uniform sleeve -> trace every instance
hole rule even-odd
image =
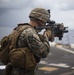
[[[49,43],[48,41],[45,37],[43,43],[40,38],[35,30],[36,29],[30,28],[29,28],[24,31],[25,33],[26,39],[29,47],[37,57],[38,57],[44,58],[48,55],[49,51],[50,48]]]

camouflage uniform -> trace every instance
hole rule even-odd
[[[39,35],[36,29],[33,29],[35,28],[28,24],[25,25],[29,25],[30,27],[24,30],[20,35],[18,39],[17,46],[18,44],[18,48],[22,48],[27,47],[32,51],[35,57],[37,64],[40,60],[40,58],[44,58],[48,55],[50,47],[49,42],[47,38],[41,35]],[[14,66],[12,70],[11,68],[12,72],[11,75],[34,75],[34,70],[35,72],[36,64],[35,66],[34,64],[33,69],[17,68],[19,67],[15,68]],[[38,13],[37,16],[36,16],[36,12],[32,11],[30,14],[30,18],[32,15],[34,17],[35,15],[37,18],[38,19],[39,19],[45,22],[46,22],[48,18],[48,14],[46,10],[40,8],[35,10],[35,11],[39,12],[40,10],[41,13]],[[44,14],[41,14],[42,12]],[[40,17],[41,15],[41,19]],[[43,18],[44,16],[44,20]],[[7,75],[9,75],[8,73]],[[44,11],[41,11],[42,10]],[[34,15],[33,14],[34,12]]]
[[[50,47],[49,44],[48,40],[44,37],[44,39],[42,35],[42,38],[39,36],[37,31],[31,26],[30,27],[30,28],[25,29],[20,35],[18,41],[18,46],[19,48],[24,47],[29,47],[29,48],[34,54],[37,59],[37,63],[38,63],[39,59],[38,61],[38,58],[44,58],[48,55],[49,51],[50,48],[48,47]],[[36,64],[34,70],[27,70],[24,68],[14,68],[13,66],[13,72],[12,70],[13,74],[14,75],[34,75],[34,71],[36,67]]]
[[[49,52],[49,43],[47,39],[45,37],[43,41],[42,42],[38,35],[37,31],[32,27],[29,28],[28,28],[22,32],[22,33],[19,38],[18,43],[18,47],[24,47],[25,45],[29,47],[31,50],[36,56],[41,58],[46,57]]]

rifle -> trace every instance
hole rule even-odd
[[[69,27],[64,27],[64,24],[62,23],[56,23],[56,22],[52,20],[48,20],[45,26],[37,27],[39,26],[35,27],[37,30],[42,30],[43,29],[48,30],[46,29],[51,29],[52,33],[53,31],[54,37],[58,37],[60,41],[61,40],[62,40],[64,33],[68,33],[68,32],[67,28]],[[50,15],[50,10],[48,10],[48,11]],[[48,40],[51,41],[52,43],[52,40]],[[54,41],[54,40],[53,39],[53,41]]]

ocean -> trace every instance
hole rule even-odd
[[[74,44],[74,30],[72,29],[68,29],[68,33],[64,33],[63,37],[61,41],[58,40],[58,38],[55,38],[55,42],[57,43],[61,42],[59,43],[66,44]]]
[[[57,40],[59,39],[57,38],[56,37],[54,42],[58,43],[67,44],[74,44],[74,30],[72,29],[67,29],[70,31],[67,33],[65,33],[61,41]],[[14,27],[0,27],[0,40],[1,40],[3,36],[9,35],[12,31]]]

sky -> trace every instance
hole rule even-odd
[[[67,26],[71,29],[74,29],[74,24],[73,26],[74,22],[74,14],[73,16],[74,12],[74,0],[0,0],[0,27],[14,27],[19,23],[29,22],[29,20],[28,16],[31,10],[38,7],[41,7],[46,9],[50,9],[51,11],[51,20],[53,20],[57,22],[58,23],[63,23],[65,27],[66,26]]]
[[[67,29],[73,29],[74,31],[74,24],[73,26],[74,22],[74,14],[73,16],[74,12],[74,0],[0,0],[0,38],[1,40],[3,36],[9,35],[13,29],[13,28],[17,26],[17,24],[22,23],[24,23],[29,22],[29,18],[28,16],[31,10],[35,8],[42,7],[40,8],[45,8],[46,10],[50,9],[51,13],[51,20],[53,20],[57,23],[63,23],[65,27],[70,27]],[[73,34],[72,32],[73,35],[68,36],[70,37],[74,40],[74,33],[72,30]]]

